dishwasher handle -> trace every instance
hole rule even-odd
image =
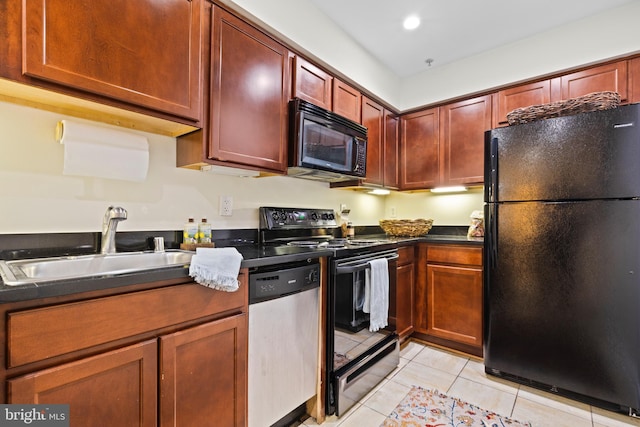
[[[398,259],[399,255],[397,253],[392,255],[384,257],[373,257],[366,260],[360,260],[356,262],[350,263],[346,263],[337,266],[335,270],[337,274],[348,274],[353,273],[371,268],[369,262],[375,259],[386,258],[388,261]]]

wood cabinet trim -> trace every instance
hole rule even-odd
[[[247,294],[246,277],[241,275],[240,290],[232,293],[213,290],[194,283],[131,293],[9,313],[7,326],[8,350],[7,367],[15,367],[143,333],[225,311],[242,311],[246,306],[248,299]],[[140,310],[131,310],[136,306]]]

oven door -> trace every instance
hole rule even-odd
[[[380,258],[386,258],[389,272],[389,301],[396,301],[392,296],[396,288],[397,250],[393,249],[349,258],[336,259],[332,261],[332,281],[329,294],[330,307],[327,349],[330,375],[329,395],[327,401],[327,410],[329,414],[335,414],[339,417],[363,397],[399,365],[399,340],[393,324],[372,333],[369,329],[369,314],[363,311],[365,292],[365,276],[370,261]]]

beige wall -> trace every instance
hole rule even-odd
[[[400,80],[352,41],[307,0],[224,0],[240,6],[324,61],[402,111],[498,86],[621,55],[640,51],[640,25],[636,24],[640,13],[640,1],[634,1],[622,6],[520,41],[460,61],[429,69],[422,73]]]
[[[343,202],[351,209],[351,218],[357,226],[377,224],[379,218],[391,217],[392,207],[398,218],[433,218],[436,225],[468,225],[470,212],[482,208],[482,192],[477,190],[461,195],[432,195],[428,193],[393,194],[384,198],[354,191],[329,189],[327,184],[286,177],[244,178],[207,174],[175,167],[175,139],[146,133],[150,143],[150,168],[146,181],[139,183],[62,175],[63,147],[55,142],[54,131],[57,122],[68,117],[31,108],[0,102],[0,183],[0,233],[99,231],[103,212],[109,204],[123,205],[129,212],[129,219],[121,224],[120,230],[144,230],[179,229],[188,216],[207,216],[215,229],[234,228],[254,228],[258,226],[257,207],[265,205],[301,206],[338,209]],[[640,1],[622,7],[559,29],[400,81],[350,40],[330,22],[314,12],[313,6],[305,0],[235,0],[238,4],[309,51],[400,109],[406,109],[573,66],[640,50],[640,27],[633,22],[640,13]],[[231,195],[234,200],[234,214],[230,218],[217,215],[219,195]],[[292,11],[309,19],[291,19]]]
[[[0,233],[100,231],[103,213],[110,204],[121,205],[128,210],[129,218],[118,226],[120,230],[167,230],[180,229],[190,214],[197,218],[207,216],[215,229],[236,228],[258,228],[257,207],[262,206],[297,206],[339,209],[341,203],[346,203],[351,210],[351,216],[356,224],[376,224],[384,212],[384,198],[352,191],[328,189],[328,184],[287,177],[245,178],[211,174],[175,167],[176,142],[174,138],[143,133],[150,141],[150,164],[147,178],[143,183],[62,175],[63,163],[63,146],[56,142],[54,132],[57,121],[70,118],[57,114],[26,107],[0,102],[0,153],[0,199],[2,203],[0,213]],[[234,204],[232,217],[218,216],[219,195],[232,195]]]

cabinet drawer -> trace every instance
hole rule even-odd
[[[8,367],[14,367],[148,332],[230,310],[242,310],[247,304],[247,295],[246,276],[241,275],[241,284],[238,292],[224,292],[215,290],[193,283],[90,300],[11,313],[8,316]]]
[[[482,249],[478,247],[455,246],[445,245],[440,246],[436,245],[428,246],[427,257],[427,262],[432,263],[457,264],[482,266]]]
[[[414,246],[404,246],[406,247],[402,247],[398,248],[398,265],[403,265],[410,264],[414,262],[415,253]]]

